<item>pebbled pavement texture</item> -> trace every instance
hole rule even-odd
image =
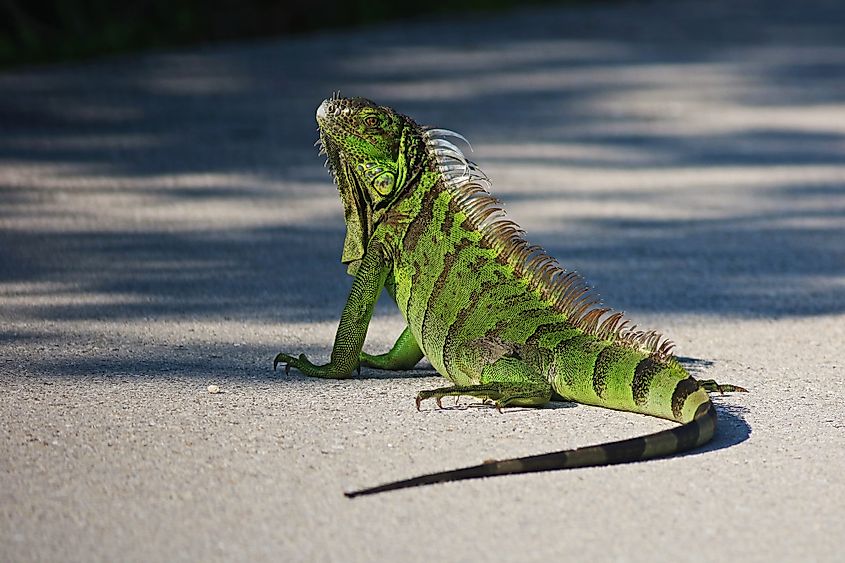
[[[845,5],[837,1],[668,1],[612,3],[394,23],[359,30],[130,56],[4,72],[0,77],[0,555],[2,561],[423,561],[676,560],[839,560],[845,524],[845,364]],[[443,383],[423,364],[411,374],[374,372],[344,381],[322,381],[271,371],[272,357],[280,350],[326,360],[350,282],[339,260],[343,237],[342,206],[315,150],[314,108],[337,89],[389,104],[425,123],[459,130],[474,143],[474,158],[493,180],[493,191],[537,243],[595,284],[607,303],[671,337],[693,374],[749,387],[750,394],[716,397],[721,427],[714,444],[692,454],[645,463],[470,481],[347,500],[342,491],[495,458],[538,453],[639,435],[671,426],[648,417],[568,404],[511,410],[413,408],[416,391]],[[366,349],[385,351],[403,327],[391,303],[380,303]]]

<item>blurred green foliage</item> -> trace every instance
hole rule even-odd
[[[404,2],[391,0],[122,0],[0,0],[0,66],[88,57],[99,54],[243,38],[295,34],[319,29],[364,25],[386,20],[412,17],[427,14],[443,14],[472,11],[493,11],[526,4],[517,0],[451,0],[447,2]],[[555,3],[555,0],[534,0],[530,3]],[[557,0],[557,3],[572,3],[579,0]]]

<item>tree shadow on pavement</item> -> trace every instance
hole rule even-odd
[[[764,2],[716,2],[689,14],[680,2],[515,12],[509,19],[466,19],[459,29],[443,21],[133,57],[115,57],[96,63],[16,71],[0,76],[0,303],[5,319],[18,325],[0,335],[2,345],[26,340],[48,344],[55,336],[43,323],[116,321],[141,326],[150,319],[242,320],[275,324],[333,322],[339,317],[350,282],[338,260],[344,234],[341,206],[313,148],[315,106],[336,90],[389,104],[425,123],[460,130],[477,144],[475,159],[509,180],[492,186],[530,233],[566,266],[583,271],[615,308],[650,314],[702,314],[740,318],[818,315],[845,312],[845,168],[842,163],[845,69],[845,9],[830,1],[770,7]],[[203,364],[184,361],[185,373],[202,372]],[[153,358],[146,372],[166,369]],[[76,374],[91,368],[81,359]],[[665,16],[651,24],[654,9]]]

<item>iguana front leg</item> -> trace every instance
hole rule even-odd
[[[380,243],[374,243],[368,247],[357,272],[339,323],[329,363],[321,366],[312,364],[304,354],[294,357],[280,352],[274,359],[274,369],[283,362],[287,373],[292,366],[308,376],[339,379],[350,377],[355,369],[359,367],[359,357],[375,304],[390,270],[390,265],[384,249]]]
[[[424,354],[417,343],[409,327],[406,327],[390,351],[384,354],[376,355],[371,355],[362,351],[360,354],[360,365],[373,368],[387,370],[408,370],[413,368],[422,358]]]

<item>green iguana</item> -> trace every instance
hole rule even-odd
[[[318,367],[304,357],[279,353],[274,361],[313,377],[346,378],[362,366],[391,370],[411,369],[424,357],[454,385],[420,392],[416,398],[417,409],[424,399],[466,395],[478,398],[496,408],[542,406],[555,398],[646,414],[679,422],[680,426],[633,439],[515,459],[488,462],[476,466],[417,477],[345,494],[354,496],[452,480],[630,462],[678,453],[707,443],[715,433],[717,416],[707,392],[746,391],[740,387],[692,378],[672,355],[672,343],[655,332],[638,331],[619,313],[602,307],[579,275],[565,270],[539,247],[529,244],[516,224],[506,219],[497,199],[487,193],[487,178],[449,138],[469,142],[454,131],[421,127],[410,118],[366,99],[332,97],[321,104],[316,112],[321,145],[343,201],[347,231],[341,259],[355,278],[339,323],[329,363]],[[389,352],[381,355],[369,355],[361,350],[375,304],[384,287],[395,301],[408,325]]]

